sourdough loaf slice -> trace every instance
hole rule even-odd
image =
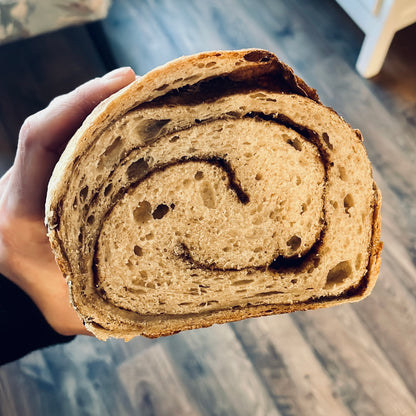
[[[190,329],[252,317],[324,307],[360,299],[369,294],[375,283],[380,265],[380,194],[372,178],[372,170],[358,130],[354,130],[333,111],[320,103],[317,94],[271,53],[263,50],[243,50],[204,53],[176,60],[154,70],[99,105],[87,119],[69,143],[54,171],[48,188],[46,219],[50,241],[58,263],[68,282],[72,303],[86,325],[98,338],[117,337],[129,339],[137,335],[156,337]]]

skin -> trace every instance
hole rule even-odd
[[[48,182],[54,167],[67,143],[86,117],[98,103],[135,80],[135,74],[131,68],[120,68],[102,77],[89,81],[67,94],[57,97],[43,110],[27,118],[21,127],[16,157],[13,165],[0,180],[0,273],[12,281],[30,296],[53,329],[63,335],[91,335],[85,328],[69,302],[68,287],[51,251],[44,223],[44,208]]]

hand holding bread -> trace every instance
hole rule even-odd
[[[68,94],[54,99],[47,108],[29,117],[22,126],[15,162],[11,168],[0,180],[0,273],[22,288],[34,301],[52,327],[62,335],[89,334],[69,303],[68,287],[54,259],[46,233],[44,222],[44,208],[47,186],[53,169],[67,143],[86,117],[98,103],[134,80],[134,72],[128,68],[122,68],[103,77],[90,81]]]
[[[48,189],[46,219],[50,241],[58,263],[67,280],[73,305],[89,330],[102,339],[113,337],[129,339],[137,335],[155,337],[195,328],[252,317],[323,307],[362,299],[372,291],[380,266],[380,194],[372,178],[371,166],[362,143],[362,136],[331,109],[324,106],[315,92],[272,53],[261,50],[204,53],[179,59],[155,69],[99,105],[86,120],[71,140],[54,170]]]

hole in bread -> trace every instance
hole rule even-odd
[[[330,143],[329,136],[326,132],[323,132],[322,137],[324,141],[330,150],[333,150],[333,145]]]
[[[302,182],[302,180],[300,176],[297,176],[296,179],[296,185],[299,186]]]
[[[174,136],[168,141],[172,143],[177,141],[178,139],[179,141],[180,136],[178,135],[176,135]]]
[[[166,124],[170,122],[170,119],[163,119],[159,120],[155,119],[149,119],[142,121],[139,125],[137,132],[139,136],[143,139],[146,144],[150,144],[157,140],[158,136],[162,129]]]
[[[299,281],[296,279],[292,279],[291,282],[293,284],[295,284]]]
[[[80,190],[79,194],[79,198],[82,203],[85,202],[86,199],[88,195],[88,191],[89,191],[88,185],[86,185]]]
[[[197,80],[203,75],[199,74],[195,74],[195,75],[190,76],[183,79],[184,82],[192,82]]]
[[[279,218],[279,215],[281,211],[281,208],[276,208],[269,213],[269,218],[273,220],[275,220]]]
[[[261,173],[257,173],[255,177],[255,179],[259,181],[260,180],[264,177],[263,176]]]
[[[216,207],[216,202],[214,190],[209,182],[204,182],[201,187],[200,191],[203,202],[206,207],[210,209],[215,209]]]
[[[214,61],[212,61],[208,63],[204,66],[207,68],[210,68],[216,65],[216,62]]]
[[[108,195],[111,191],[113,187],[112,183],[110,183],[105,187],[104,191],[104,195],[107,196],[108,196]]]
[[[265,94],[261,92],[257,92],[257,93],[250,94],[250,97],[254,99],[259,98],[263,98],[267,96]]]
[[[199,307],[210,306],[210,305],[219,303],[219,301],[213,300],[208,300],[210,301],[203,302],[198,305]]]
[[[267,62],[271,59],[269,54],[265,51],[259,51],[261,50],[257,51],[253,51],[248,53],[243,57],[246,61],[253,62]]]
[[[204,175],[202,171],[197,171],[194,176],[195,180],[200,180],[202,179]]]
[[[345,213],[349,214],[351,217],[350,211],[349,213],[350,207],[351,209],[354,205],[354,202],[353,197],[351,194],[347,194],[344,199],[344,205]]]
[[[142,224],[150,220],[151,218],[151,204],[147,201],[143,201],[138,204],[138,205],[133,211],[133,216],[136,222]]]
[[[107,147],[102,156],[107,159],[106,161],[106,165],[110,165],[119,156],[122,145],[122,141],[120,136],[117,136],[113,142]]]
[[[139,277],[134,277],[132,281],[133,285],[138,286],[146,287],[146,281],[142,279]]]
[[[343,261],[339,263],[329,271],[327,276],[325,288],[332,288],[337,285],[341,283],[350,276],[352,272],[352,268],[350,262],[351,261]]]
[[[265,292],[257,293],[256,296],[260,296],[263,297],[277,295],[284,294],[284,292],[282,291],[268,291],[270,292]]]
[[[227,115],[232,118],[240,118],[241,116],[241,114],[239,112],[235,111],[229,111],[225,113],[227,114]],[[225,127],[229,128],[233,128],[234,126],[234,124],[229,124]]]
[[[138,256],[142,256],[143,254],[143,250],[140,246],[136,245],[135,245],[133,249],[135,255]]]
[[[133,277],[132,283],[136,286],[140,286],[144,287],[148,286],[146,283],[147,276],[147,272],[143,270],[139,270],[137,273],[138,273],[138,277],[137,275],[134,279]]]
[[[170,85],[168,84],[163,84],[163,85],[155,89],[158,91],[161,91],[165,89]]]
[[[241,280],[235,281],[231,284],[234,286],[246,285],[250,284],[255,281],[252,279],[244,279],[246,280]]]
[[[291,250],[295,251],[296,250],[300,247],[302,241],[300,237],[296,235],[293,235],[287,242],[287,246],[289,246]]]
[[[147,162],[142,158],[135,162],[130,165],[127,169],[127,175],[129,180],[132,181],[137,181],[143,178],[149,171],[149,166]]]
[[[169,212],[169,208],[167,205],[163,204],[159,204],[153,212],[152,215],[154,219],[161,219]]]
[[[308,207],[306,203],[302,203],[301,206],[301,214],[305,213],[307,211],[307,207]]]
[[[94,215],[90,215],[87,219],[87,223],[90,225],[91,225],[93,224],[95,219]]]
[[[341,166],[338,167],[339,171],[339,176],[341,180],[346,181],[348,180],[348,178],[345,167]]]
[[[298,151],[302,151],[302,145],[301,141],[297,138],[293,139],[289,138],[287,141],[287,143]]]

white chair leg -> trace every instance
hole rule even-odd
[[[389,26],[388,21],[381,27],[377,27],[372,31],[367,34],[363,43],[356,65],[356,69],[363,77],[368,78],[375,76],[380,72],[395,32],[394,26]]]

